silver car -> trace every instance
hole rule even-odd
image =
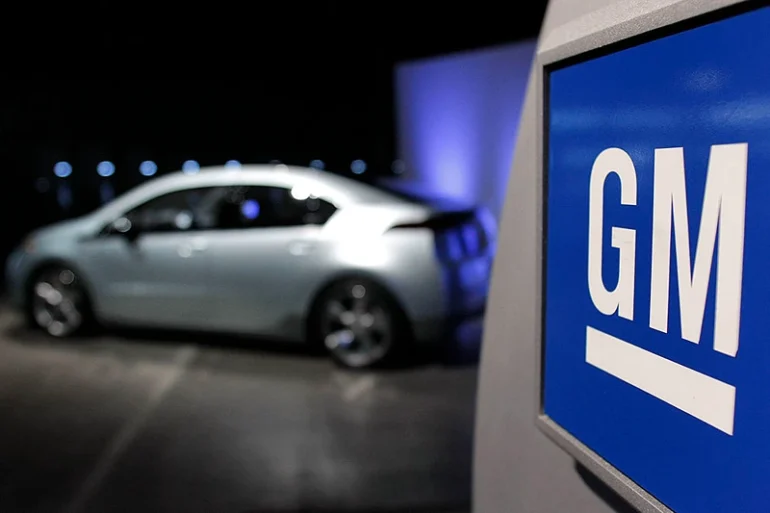
[[[363,368],[386,361],[412,345],[441,340],[459,320],[480,316],[485,304],[495,237],[493,222],[485,211],[421,200],[325,172],[282,166],[244,166],[237,170],[209,168],[194,174],[174,173],[148,181],[84,217],[36,230],[12,253],[7,264],[7,281],[14,304],[23,309],[29,322],[56,337],[70,336],[92,323],[240,333],[324,345],[340,365]]]

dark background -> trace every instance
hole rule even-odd
[[[137,172],[142,160],[155,160],[161,173],[179,169],[184,160],[194,159],[204,165],[220,165],[232,158],[248,164],[275,161],[307,166],[312,159],[322,159],[329,170],[350,174],[350,161],[363,158],[369,167],[363,178],[389,174],[397,152],[394,115],[393,68],[398,62],[515,41],[537,35],[546,2],[532,2],[520,7],[485,0],[458,4],[431,2],[293,2],[264,6],[262,1],[247,11],[210,10],[194,21],[179,10],[179,17],[163,20],[137,6],[130,11],[98,9],[66,22],[53,17],[28,31],[7,18],[0,44],[30,53],[10,52],[9,60],[20,63],[0,80],[0,163],[5,180],[0,192],[0,214],[4,220],[0,259],[30,230],[45,223],[87,212],[98,206],[101,178],[95,172],[97,162],[108,159],[116,164],[116,174],[109,179],[117,194],[146,179]],[[62,159],[73,164],[73,175],[66,179],[72,190],[73,207],[66,213],[56,203],[55,188],[63,181],[53,175],[53,164]],[[40,193],[41,177],[48,190]]]
[[[477,342],[443,349],[435,361],[373,372],[347,373],[304,349],[206,333],[157,333],[153,330],[104,330],[68,341],[52,340],[23,327],[23,318],[0,303],[0,511],[131,511],[306,511],[448,511],[469,510],[476,383]],[[155,160],[160,174],[179,169],[185,159],[221,166],[230,158],[253,164],[277,159],[300,166],[321,158],[332,171],[349,174],[352,159],[364,159],[370,167],[361,178],[388,174],[397,152],[393,83],[395,63],[536,37],[543,12],[541,3],[495,3],[483,0],[457,4],[433,2],[250,2],[240,10],[210,3],[192,17],[193,4],[15,4],[6,6],[0,20],[0,219],[0,264],[11,247],[35,227],[90,210],[99,203],[98,161],[113,160],[117,171],[108,180],[117,194],[146,179],[137,170],[140,161]],[[66,185],[72,189],[74,207],[66,213],[57,203],[55,190]],[[53,175],[53,164],[63,159],[73,164],[73,174],[64,180]],[[467,134],[480,138],[475,124]],[[521,89],[510,96],[520,102]]]

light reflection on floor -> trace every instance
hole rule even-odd
[[[470,501],[471,459],[476,373],[474,366],[431,363],[380,372],[349,372],[336,368],[328,359],[296,351],[282,351],[201,340],[119,334],[59,344],[20,328],[18,318],[3,310],[0,321],[0,512],[62,511],[68,513],[118,511],[252,512],[265,511],[450,511],[467,509]]]

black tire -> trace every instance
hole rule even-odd
[[[308,325],[308,338],[317,347],[324,347],[335,363],[343,367],[353,369],[363,369],[392,364],[401,359],[403,348],[409,345],[411,334],[407,317],[393,297],[381,286],[370,280],[362,278],[352,278],[339,281],[326,288],[315,301]]]
[[[57,338],[63,338],[83,334],[93,327],[94,323],[90,299],[81,279],[73,269],[66,265],[49,265],[39,270],[33,275],[28,284],[26,297],[25,316],[28,325],[33,328],[44,332],[48,335]]]

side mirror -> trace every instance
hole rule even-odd
[[[140,230],[126,217],[120,217],[111,224],[111,232],[124,237],[129,241],[133,242],[137,240],[140,234]]]

